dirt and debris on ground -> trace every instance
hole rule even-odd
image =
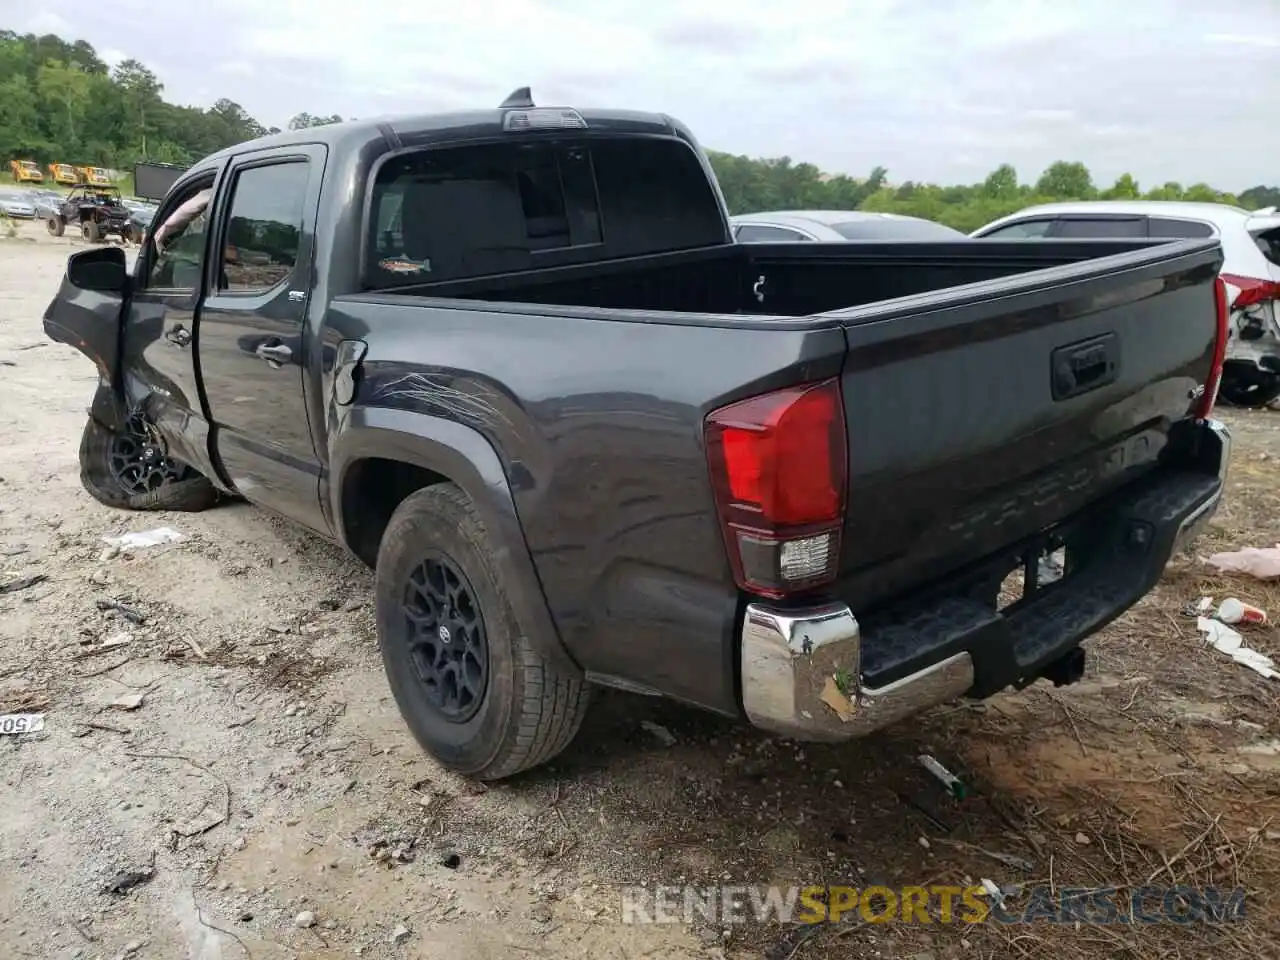
[[[1202,645],[1187,605],[1231,596],[1280,616],[1280,583],[1220,574],[1194,557],[1178,559],[1156,591],[1091,643],[1086,680],[1061,690],[1042,684],[979,704],[943,708],[871,740],[838,747],[791,744],[673,704],[609,693],[600,695],[575,745],[550,767],[486,789],[443,771],[421,753],[402,725],[382,677],[370,618],[370,574],[338,549],[242,504],[193,515],[126,514],[96,505],[78,485],[76,449],[96,374],[77,352],[45,341],[39,321],[73,245],[24,229],[34,242],[0,241],[0,583],[30,583],[0,595],[0,714],[44,713],[42,731],[0,738],[0,956],[46,960],[137,958],[549,958],[1098,957],[1267,957],[1280,937],[1280,686]],[[618,889],[629,884],[979,885],[988,879],[1012,910],[1036,887],[1243,887],[1248,908],[1241,922],[1134,925],[868,924],[810,927],[621,924]],[[1199,554],[1280,543],[1280,412],[1225,412],[1237,442],[1228,496]],[[177,529],[183,539],[134,551],[104,551],[103,539],[158,527]],[[951,798],[915,758],[929,754],[964,781],[964,799]],[[1251,647],[1280,658],[1280,627],[1244,627]]]

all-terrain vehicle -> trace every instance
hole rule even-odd
[[[113,234],[126,243],[138,241],[140,232],[133,223],[131,212],[122,202],[119,189],[115,187],[91,186],[77,186],[70,191],[61,205],[46,221],[50,235],[62,236],[69,224],[79,230],[84,240],[93,243],[102,241]]]

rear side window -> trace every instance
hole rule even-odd
[[[1212,227],[1206,223],[1186,220],[1165,218],[1150,218],[1148,222],[1148,235],[1153,238],[1206,238],[1214,235]]]
[[[1267,260],[1273,265],[1280,266],[1280,226],[1271,230],[1252,234],[1257,246]]]
[[[1114,218],[1101,218],[1097,219],[1064,219],[1060,221],[1056,235],[1060,238],[1085,238],[1098,239],[1121,238],[1141,238],[1147,236],[1147,227],[1143,218],[1118,219]]]
[[[736,233],[736,239],[740,242],[796,242],[807,241],[809,238],[795,231],[783,228],[758,224],[746,224],[739,227]]]
[[[420,150],[392,158],[379,169],[373,189],[368,229],[367,285],[376,288],[408,283],[437,282],[724,243],[721,207],[695,152],[682,141],[659,138],[600,139],[570,142],[502,143]]]

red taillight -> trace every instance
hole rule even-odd
[[[718,512],[736,582],[744,591],[777,598],[831,581],[836,575],[844,513],[847,464],[845,421],[838,380],[782,389],[717,409],[707,416],[705,426],[706,447]]]
[[[1209,418],[1215,405],[1222,377],[1229,334],[1229,327],[1231,307],[1224,278],[1220,276],[1215,282],[1216,336],[1212,364],[1204,385],[1204,390],[1196,410],[1196,416],[1201,419]]]
[[[1246,277],[1223,273],[1220,278],[1239,291],[1230,305],[1232,309],[1241,310],[1271,300],[1280,300],[1280,282],[1264,279]]]

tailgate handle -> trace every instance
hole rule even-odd
[[[1119,345],[1115,333],[1109,333],[1081,342],[1061,347],[1053,351],[1051,362],[1052,393],[1055,400],[1064,400],[1102,387],[1114,382],[1117,378],[1119,370]]]

